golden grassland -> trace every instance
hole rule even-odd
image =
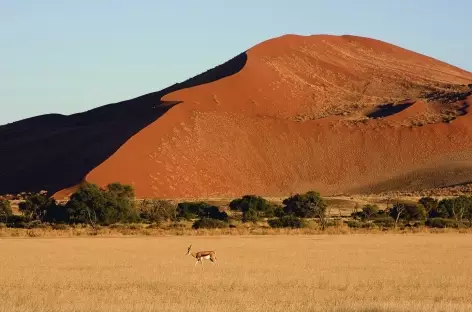
[[[123,224],[95,229],[89,226],[67,227],[64,229],[56,230],[49,226],[43,228],[23,229],[0,227],[0,238],[32,238],[36,237],[40,238],[69,237],[123,237],[150,236],[154,237],[169,236],[230,236],[251,235],[255,236],[274,235],[335,235],[378,234],[382,235],[391,234],[440,234],[444,233],[451,234],[472,234],[472,228],[431,228],[425,227],[413,228],[350,228],[346,225],[330,227],[323,231],[318,227],[313,227],[297,229],[285,228],[273,228],[258,225],[233,228],[217,229],[193,229],[188,225],[182,228],[169,226],[157,227],[151,227],[146,224],[135,224],[127,225]]]
[[[100,237],[51,238],[0,238],[0,312],[59,311],[297,311],[472,311],[471,267],[472,249],[472,234],[447,233],[440,235],[419,233],[415,234],[355,235],[201,236],[145,237],[108,238]],[[218,265],[212,266],[209,261],[204,263],[204,271],[200,266],[194,267],[195,259],[185,255],[188,244],[192,244],[195,250],[216,250]]]

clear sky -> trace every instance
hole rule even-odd
[[[202,72],[223,62],[256,44],[267,39],[289,33],[305,35],[316,34],[350,34],[371,37],[398,45],[472,71],[472,35],[470,24],[472,0],[324,0],[197,0],[91,0],[73,1],[51,0],[0,0],[0,124],[45,113],[69,114],[153,92]]]

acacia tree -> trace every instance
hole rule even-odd
[[[373,216],[377,214],[379,210],[378,206],[376,205],[366,204],[362,209],[363,216],[366,220],[370,220],[372,217]]]
[[[49,210],[54,209],[56,205],[56,201],[52,198],[47,196],[47,194],[43,193],[36,193],[28,196],[24,201],[19,204],[19,210],[26,216],[31,219],[36,220],[43,221]]]
[[[127,186],[120,186],[116,183],[108,185],[106,189],[102,189],[94,184],[86,183],[80,187],[71,197],[66,206],[70,222],[77,223],[87,223],[95,228],[96,224],[101,224],[106,225],[118,222],[126,222],[135,220],[137,217],[137,212],[134,203],[134,191]]]
[[[438,204],[439,204],[438,200],[431,197],[424,197],[420,199],[419,202],[421,204],[425,207],[428,217],[432,218],[440,216],[438,214]]]
[[[323,231],[326,227],[326,217],[327,207],[328,207],[326,203],[318,192],[310,191],[304,194],[297,194],[290,197],[284,200],[283,203],[285,205],[284,212],[289,215],[293,215],[297,217],[304,218],[318,218]]]
[[[319,223],[323,231],[327,226],[327,222],[326,215],[327,217],[326,210],[327,206],[320,206],[319,204],[315,203],[309,203],[308,205],[313,212],[313,216],[319,220]]]
[[[417,203],[403,202],[396,202],[393,206],[389,211],[390,216],[395,219],[395,228],[396,228],[400,219],[409,220],[407,221],[418,220],[423,220],[426,216],[426,211],[423,205]]]
[[[132,201],[135,197],[135,193],[134,188],[130,185],[123,184],[115,182],[107,185],[106,189],[109,194],[121,199],[126,200]]]
[[[472,201],[471,197],[459,196],[455,198],[447,198],[440,201],[437,208],[439,217],[449,218],[453,218],[457,221],[462,221],[463,218],[468,206],[471,205]]]
[[[406,205],[402,203],[397,202],[397,203],[393,205],[393,206],[389,211],[389,215],[394,218],[395,222],[394,223],[394,227],[397,228],[398,222],[403,213],[406,211]]]
[[[271,217],[277,214],[277,206],[270,203],[265,199],[259,196],[253,195],[246,195],[241,198],[235,199],[229,204],[230,210],[241,211],[243,214],[242,222],[255,222],[259,220],[262,216]]]

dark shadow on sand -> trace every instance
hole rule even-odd
[[[247,61],[247,54],[244,52],[225,63],[181,83],[175,84],[165,89],[129,100],[106,105],[88,111],[67,116],[56,114],[43,115],[0,126],[0,194],[16,194],[22,192],[36,192],[43,190],[53,193],[81,182],[85,175],[108,158],[131,137],[166,113],[169,109],[180,102],[162,102],[160,98],[172,92],[212,82],[235,74],[242,70]]]
[[[412,105],[412,103],[399,104],[395,105],[392,103],[386,103],[388,104],[383,104],[378,106],[372,111],[370,113],[366,114],[367,117],[372,118],[383,118],[394,115],[404,110]]]

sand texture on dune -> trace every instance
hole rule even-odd
[[[180,90],[166,95],[163,100],[180,102],[159,119],[138,133],[111,157],[87,175],[87,180],[103,185],[111,180],[119,180],[136,185],[139,196],[192,197],[236,196],[251,193],[274,196],[314,189],[327,193],[378,191],[387,189],[427,187],[465,182],[472,177],[472,144],[469,118],[465,96],[472,77],[470,73],[418,54],[381,42],[358,37],[312,36],[283,36],[263,43],[247,51],[247,61],[243,69],[237,73],[214,82]],[[456,113],[452,122],[443,122],[442,116],[446,107]],[[432,101],[426,96],[440,89],[445,96]],[[446,101],[449,94],[463,95],[459,100],[452,98],[455,106]]]
[[[191,197],[232,197],[250,193],[268,196],[282,196],[315,188],[324,194],[418,189],[453,185],[472,181],[472,124],[469,109],[472,98],[472,73],[420,54],[380,41],[361,37],[320,35],[310,36],[287,35],[263,42],[219,66],[191,79],[158,92],[71,116],[48,115],[0,127],[0,149],[12,151],[2,155],[0,173],[11,182],[0,182],[0,193],[44,189],[57,192],[57,197],[65,196],[84,180],[103,186],[113,181],[134,184],[138,197],[186,198]]]

